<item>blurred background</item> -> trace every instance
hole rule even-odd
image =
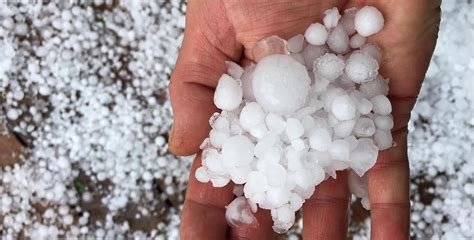
[[[185,25],[186,2],[177,0],[135,1],[96,0],[68,1],[0,0],[0,239],[30,238],[41,239],[94,237],[111,239],[130,238],[178,239],[179,217],[192,157],[178,158],[168,152],[167,135],[172,123],[172,116],[167,87],[170,74],[178,54]],[[409,126],[409,152],[411,171],[411,234],[413,239],[474,239],[474,225],[474,114],[474,7],[471,0],[445,0],[442,4],[442,19],[437,46]],[[370,231],[370,215],[355,199],[351,206],[350,239],[368,239]],[[283,239],[298,239],[302,224],[300,220],[288,235],[277,237]]]

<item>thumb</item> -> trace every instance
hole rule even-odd
[[[174,121],[169,140],[169,150],[176,155],[190,155],[197,152],[202,141],[208,134],[210,129],[208,121],[210,116],[218,110],[213,103],[213,94],[219,78],[226,69],[224,61],[239,61],[241,53],[241,47],[235,39],[235,33],[225,14],[225,10],[219,1],[189,1],[186,21],[186,29],[183,44],[175,68],[172,73],[169,88],[174,117]]]

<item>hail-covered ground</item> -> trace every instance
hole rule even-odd
[[[12,1],[0,2],[0,82],[2,131],[17,135],[25,146],[19,157],[15,154],[12,158],[21,160],[15,165],[2,154],[0,162],[0,235],[2,239],[33,236],[39,238],[95,236],[99,238],[140,237],[178,239],[179,212],[188,175],[189,159],[177,159],[168,153],[166,141],[172,118],[167,90],[169,75],[176,59],[181,42],[184,23],[185,4],[180,1],[159,0],[155,2],[125,1],[118,3],[107,1],[78,5],[62,1],[43,4],[32,1]],[[410,124],[409,147],[412,184],[412,235],[417,238],[452,239],[468,239],[474,237],[474,163],[473,154],[474,122],[473,109],[474,42],[474,17],[470,13],[474,8],[470,0],[458,1],[443,1],[443,15],[437,47]],[[352,224],[351,232],[355,238],[367,239],[369,220],[358,217],[360,223]]]

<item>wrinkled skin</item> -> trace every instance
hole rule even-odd
[[[246,59],[253,59],[251,50],[256,41],[273,34],[286,39],[303,32],[310,23],[322,21],[324,10],[336,6],[341,10],[355,6],[373,5],[383,13],[385,20],[384,30],[368,38],[368,43],[376,43],[383,51],[381,74],[391,80],[389,96],[393,106],[394,127],[392,131],[396,147],[381,152],[375,166],[368,173],[369,197],[371,204],[371,239],[409,239],[409,175],[407,151],[407,124],[418,94],[436,42],[440,17],[440,1],[430,0],[389,0],[383,1],[371,0],[333,1],[311,0],[190,0],[188,6],[185,38],[176,66],[171,78],[170,91],[175,118],[169,144],[171,151],[178,155],[188,155],[198,152],[200,144],[209,132],[208,118],[217,110],[213,103],[213,93],[220,75],[226,71],[224,61],[242,62]],[[270,211],[257,210],[258,227],[253,226],[229,228],[224,217],[225,207],[233,198],[231,183],[223,188],[212,188],[211,184],[200,183],[194,177],[194,172],[201,163],[199,153],[192,168],[182,216],[180,233],[182,239],[274,239]],[[305,202],[303,207],[304,239],[345,239],[348,225],[348,208],[350,196],[347,185],[347,172],[339,172],[336,180],[330,179],[318,186],[313,196]]]

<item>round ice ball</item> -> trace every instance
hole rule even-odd
[[[382,95],[378,95],[374,97],[371,100],[373,107],[373,112],[377,114],[384,115],[390,114],[392,111],[392,107],[390,101],[386,96]]]
[[[243,91],[242,89],[240,80],[236,80],[227,74],[223,74],[219,80],[215,91],[214,98],[214,102],[216,106],[220,109],[224,110],[231,111],[237,108],[240,104],[242,100],[243,95]]]
[[[328,33],[324,25],[323,25],[319,23],[312,23],[306,30],[304,35],[307,42],[313,45],[321,45],[325,44],[328,37]]]
[[[244,129],[249,130],[253,129],[253,128],[259,124],[264,122],[265,116],[265,114],[263,110],[259,104],[255,102],[250,102],[245,105],[242,109],[239,119],[240,124]]]
[[[326,79],[330,81],[332,81],[342,75],[344,69],[345,63],[344,65],[344,60],[340,58],[336,55],[331,53],[327,53],[317,59],[314,63],[313,70],[316,74],[319,74]]]
[[[346,74],[353,82],[361,84],[373,80],[377,76],[379,67],[377,61],[372,57],[362,53],[354,52],[349,58],[346,62],[345,71]]]
[[[228,166],[244,166],[250,164],[253,159],[254,153],[254,148],[255,146],[249,138],[245,136],[241,135],[237,135],[227,139],[222,146],[222,158],[224,163]]]
[[[355,28],[358,34],[362,36],[367,37],[374,34],[378,32],[383,28],[384,24],[384,19],[380,11],[376,8],[372,6],[365,6],[359,10],[356,14],[354,21]]]
[[[306,69],[304,66],[289,56],[283,55],[271,55],[262,59],[257,65],[253,75],[253,88],[255,97],[257,101],[263,108],[266,112],[286,113],[293,112],[302,107],[306,101],[306,97],[310,88],[310,78]]]
[[[348,95],[342,95],[334,98],[331,105],[331,111],[335,117],[339,120],[343,121],[352,119],[355,117],[356,111],[356,105]]]

